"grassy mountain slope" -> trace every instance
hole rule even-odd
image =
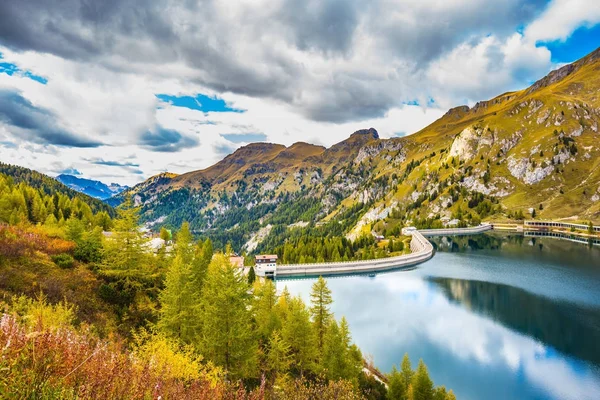
[[[503,94],[491,100],[478,102],[474,107],[461,106],[451,109],[441,118],[419,132],[403,138],[380,139],[375,129],[357,131],[344,141],[327,149],[302,142],[288,147],[259,142],[241,148],[210,168],[185,174],[154,177],[129,191],[142,204],[145,221],[176,226],[188,219],[196,231],[217,238],[217,242],[232,241],[238,248],[250,240],[275,243],[275,238],[285,239],[299,225],[304,231],[330,235],[345,233],[355,237],[372,229],[394,235],[402,225],[437,226],[443,217],[459,219],[465,223],[477,223],[483,219],[510,219],[528,217],[534,212],[537,217],[600,221],[600,57],[600,49],[580,60],[550,73],[527,89]]]

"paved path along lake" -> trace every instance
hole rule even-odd
[[[590,246],[552,238],[531,238],[516,234],[492,233],[473,236],[433,238],[437,253],[432,259],[411,270],[385,273],[374,277],[360,276],[327,278],[335,301],[333,309],[337,317],[346,316],[355,340],[365,354],[372,354],[378,367],[385,372],[400,362],[404,353],[408,352],[414,365],[422,357],[427,364],[435,383],[452,388],[460,399],[600,399],[600,261],[600,246]],[[292,294],[299,294],[307,301],[313,279],[277,281],[278,288],[288,287]]]

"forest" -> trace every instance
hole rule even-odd
[[[279,292],[271,280],[251,279],[229,262],[230,247],[216,252],[210,239],[195,240],[187,222],[173,235],[173,245],[150,252],[147,236],[140,230],[140,211],[128,197],[112,216],[108,211],[93,208],[79,197],[33,187],[24,182],[16,183],[9,177],[0,174],[0,347],[4,350],[0,363],[0,393],[9,393],[9,398],[65,399],[138,398],[310,399],[314,398],[375,399],[453,399],[453,394],[442,387],[435,387],[422,363],[413,371],[403,363],[402,373],[383,374],[366,362],[360,350],[353,342],[348,322],[343,317],[336,319],[331,310],[332,296],[325,279],[320,278],[313,284],[309,304],[284,289]],[[299,238],[307,249],[321,247],[328,258],[360,254],[360,249],[373,245],[372,238],[356,243],[334,238]],[[392,243],[389,251],[399,251],[403,242]],[[288,257],[307,257],[309,252],[292,254],[288,251]]]

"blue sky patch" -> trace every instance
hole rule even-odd
[[[28,78],[36,81],[45,85],[48,81],[46,78],[36,75],[29,71],[21,71],[15,64],[4,62],[0,62],[0,73],[6,73],[7,75],[12,76],[15,74],[24,76]],[[0,59],[2,59],[2,55],[0,52]]]
[[[231,133],[229,134],[220,134],[220,136],[229,141],[235,143],[248,143],[266,141],[268,137],[263,133],[247,133],[235,134]]]
[[[595,26],[589,27],[581,27],[575,30],[565,42],[557,41],[539,43],[545,46],[551,51],[552,59],[553,63],[570,63],[579,59],[598,48],[600,44],[598,40],[600,37],[600,24],[596,24]]]
[[[205,112],[236,112],[241,113],[246,111],[229,107],[223,99],[216,97],[211,97],[201,94],[196,95],[195,97],[189,96],[175,96],[163,94],[159,94],[155,96],[160,100],[176,107],[182,107]]]

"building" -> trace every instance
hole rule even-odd
[[[229,260],[233,267],[243,268],[244,266],[244,258],[243,256],[233,255],[229,257]]]
[[[258,276],[271,277],[275,277],[278,257],[277,255],[257,255],[255,259],[256,263],[255,264],[255,272]]]
[[[549,221],[528,220],[524,222],[524,230],[531,229],[547,230],[558,229],[574,229],[588,232],[590,225],[561,222]],[[592,231],[596,233],[600,233],[600,226],[592,226]]]

